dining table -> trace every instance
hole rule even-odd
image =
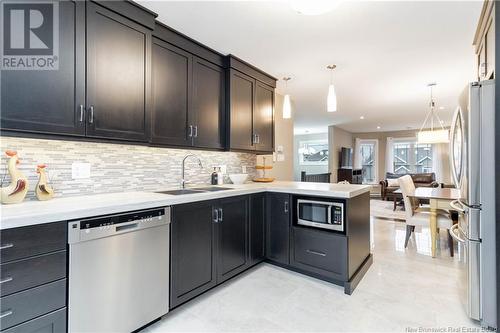
[[[437,216],[438,209],[443,209],[447,210],[451,209],[450,202],[456,200],[460,199],[460,190],[455,188],[440,188],[418,187],[413,191],[407,195],[418,199],[425,199],[429,200],[430,206],[430,222],[431,244],[431,253],[432,257],[436,256],[437,241],[438,237]],[[401,188],[393,192],[402,194]]]

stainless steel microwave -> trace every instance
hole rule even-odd
[[[307,226],[343,232],[344,230],[344,204],[345,203],[304,199],[297,199],[297,224]]]

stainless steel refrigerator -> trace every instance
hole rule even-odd
[[[495,128],[495,80],[470,83],[462,95],[453,119],[450,135],[450,163],[455,184],[461,191],[461,199],[453,202],[452,207],[460,212],[459,223],[450,230],[451,235],[460,243],[463,273],[462,279],[464,295],[463,299],[468,315],[473,319],[480,321],[483,327],[497,327],[496,245],[495,240],[496,227],[495,186],[495,130],[500,130]]]

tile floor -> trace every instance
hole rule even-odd
[[[454,259],[449,256],[445,231],[441,233],[440,250],[436,259],[430,258],[430,236],[428,228],[418,228],[407,249],[404,249],[405,223],[373,219],[372,224],[374,263],[351,296],[345,295],[341,287],[267,264],[262,264],[176,309],[154,324],[145,329],[140,333],[181,332],[317,332],[340,331],[407,331],[407,328],[479,327],[468,319],[460,302],[459,275],[459,249]]]

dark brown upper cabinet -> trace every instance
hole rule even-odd
[[[188,129],[193,120],[190,116],[191,100],[192,70],[192,55],[170,44],[155,38],[153,40],[153,81],[152,86],[153,90],[152,117],[152,142],[162,144],[166,144],[182,146],[190,146],[192,143],[192,135],[189,135]]]
[[[274,91],[276,84],[276,79],[235,57],[230,55],[228,56],[229,78],[229,95],[228,99],[229,111],[229,149],[240,151],[247,151],[259,153],[271,153],[274,149]]]
[[[58,69],[42,70],[2,70],[1,77],[0,121],[2,130],[9,130],[85,136],[85,121],[84,117],[85,95],[85,3],[80,1],[60,1],[59,6],[59,46]]]
[[[272,152],[274,149],[274,88],[257,81],[256,84],[255,100],[254,119],[254,131],[257,136],[256,151]]]
[[[154,31],[153,48],[153,84],[152,143],[186,147],[191,146],[212,149],[225,149],[225,75],[222,56],[168,27],[158,23]]]
[[[194,145],[201,148],[224,148],[225,144],[225,72],[223,68],[197,57],[193,57],[193,88],[192,92],[194,121],[195,126],[194,141]]]
[[[1,84],[1,129],[28,132],[138,141],[148,141],[150,122],[148,99],[150,79],[151,30],[154,26],[155,14],[132,2],[124,1],[59,1],[59,53],[58,70],[44,70],[2,71]]]
[[[255,85],[256,83],[254,79],[238,71],[231,69],[230,72],[230,148],[238,150],[255,150],[254,141],[255,141],[253,125],[253,115],[255,95]]]
[[[100,137],[139,141],[149,141],[149,104],[147,91],[149,87],[151,59],[151,30],[117,13],[92,2],[87,2],[87,122],[87,135],[93,137]]]

